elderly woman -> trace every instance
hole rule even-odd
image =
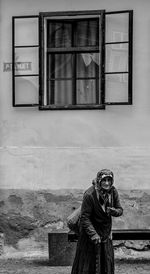
[[[97,173],[97,178],[93,181],[93,185],[85,191],[81,208],[80,227],[79,239],[78,240],[76,252],[71,274],[114,274],[114,254],[111,234],[112,222],[112,216],[115,217],[121,216],[123,214],[123,210],[120,203],[118,193],[116,189],[113,184],[114,180],[113,172],[107,169],[103,169]]]

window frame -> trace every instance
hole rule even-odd
[[[101,66],[100,71],[101,69],[101,75],[104,75],[103,57],[104,55],[104,30],[103,32],[104,26],[104,17],[105,11],[103,10],[90,10],[86,11],[81,11],[75,12],[77,11],[59,12],[41,12],[39,15],[40,37],[40,52],[39,54],[41,57],[39,61],[40,62],[39,69],[40,74],[39,83],[39,109],[42,110],[49,110],[47,109],[54,110],[58,110],[79,109],[105,109],[104,100],[104,86],[103,82],[105,77],[101,77],[101,96],[100,101],[101,99],[101,104],[78,104],[72,105],[74,104],[68,105],[45,105],[44,102],[44,83],[46,82],[45,75],[45,70],[44,57],[45,51],[44,53],[45,45],[45,36],[44,38],[45,32],[45,20],[46,18],[50,19],[51,18],[64,16],[68,16],[68,19],[72,17],[76,18],[82,16],[89,18],[89,16],[97,16],[95,17],[101,16],[101,27],[99,31],[101,31],[101,50],[102,48],[100,55],[101,53]]]

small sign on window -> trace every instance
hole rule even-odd
[[[31,71],[32,69],[32,62],[16,62],[15,65],[15,70],[18,71]],[[3,71],[6,72],[12,71],[12,63],[10,62],[5,62],[3,65]]]

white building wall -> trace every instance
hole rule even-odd
[[[128,0],[124,1],[112,0],[96,0],[90,1],[86,0],[42,0],[0,0],[0,35],[1,39],[0,48],[0,58],[1,62],[0,71],[0,160],[0,172],[1,176],[0,187],[7,188],[84,188],[88,187],[92,179],[100,168],[110,168],[115,172],[116,184],[119,188],[149,188],[150,174],[150,94],[149,90],[150,84],[150,37],[149,33],[150,25],[150,0]],[[107,106],[105,110],[38,111],[38,108],[12,108],[12,79],[11,72],[3,72],[5,62],[11,62],[12,34],[12,16],[25,15],[36,15],[42,11],[94,10],[95,9],[104,9],[107,11],[133,9],[134,13],[133,22],[133,105],[129,106]]]

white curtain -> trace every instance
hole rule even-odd
[[[77,21],[73,31],[73,26],[72,22],[55,22],[50,24],[48,36],[48,47],[59,48],[71,48],[72,46],[77,47],[83,47],[98,46],[98,22],[95,20],[83,20],[81,21]],[[57,54],[52,54],[49,58],[49,80],[53,84],[48,86],[53,87],[54,97],[54,104],[59,105],[65,105],[72,104],[72,94],[74,88],[72,84],[72,80],[74,76],[74,72],[73,53],[61,53]],[[100,54],[95,52],[93,53],[76,53],[76,88],[77,104],[96,104],[96,92],[98,79],[99,71],[100,59]],[[72,34],[74,31],[74,37],[72,41]],[[52,91],[50,88],[50,95]]]

